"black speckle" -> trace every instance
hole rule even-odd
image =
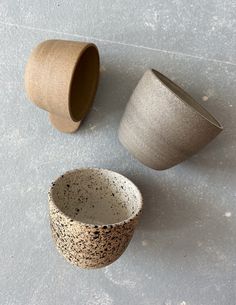
[[[81,210],[78,208],[75,210],[78,212]]]
[[[93,227],[98,228],[98,226],[96,225]]]
[[[75,220],[71,219],[70,222],[73,222]]]
[[[115,196],[113,192],[112,194],[113,198]]]
[[[67,185],[68,189],[70,186],[68,183]]]
[[[106,224],[104,227],[103,225],[103,229],[107,229],[107,228]]]

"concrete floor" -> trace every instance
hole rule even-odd
[[[232,305],[236,303],[236,134],[236,88],[235,83],[236,61],[236,0],[185,0],[95,1],[79,0],[64,1],[0,0],[0,85],[1,114],[0,127],[0,190],[1,200],[0,223],[0,305],[124,305]],[[144,196],[145,209],[141,222],[129,247],[122,257],[112,265],[103,269],[92,271],[81,270],[67,263],[57,252],[51,239],[48,221],[47,192],[50,182],[66,170],[86,166],[106,167],[122,173],[134,181],[140,188]],[[145,167],[131,157],[117,140],[117,128],[125,106],[133,89],[145,70],[150,67],[157,69],[182,86],[213,114],[224,126],[224,131],[208,146],[188,161],[169,170],[158,172]],[[98,45],[101,56],[102,72],[100,84],[93,108],[78,133],[71,135],[61,134],[51,127],[46,113],[26,100],[23,83],[24,66],[31,49],[39,42],[50,38],[93,41]]]

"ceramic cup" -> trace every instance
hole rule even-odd
[[[41,43],[34,49],[27,63],[25,73],[25,88],[29,99],[39,107],[49,112],[50,120],[54,127],[63,132],[75,132],[79,126],[80,122],[88,112],[92,104],[96,92],[99,76],[99,55],[97,47],[93,43],[59,40],[49,40]]]
[[[50,222],[53,238],[59,251],[68,261],[82,268],[99,268],[110,264],[120,257],[130,242],[142,208],[142,197],[140,192],[136,186],[124,176],[109,170],[94,168],[87,168],[70,171],[61,176],[53,183],[49,192],[49,202]]]
[[[161,170],[167,169],[185,160],[196,153],[218,135],[223,129],[220,123],[207,111],[182,89],[162,74],[154,70],[147,70],[139,82],[132,95],[128,103],[120,124],[118,135],[120,141],[134,157],[144,164],[154,169]]]

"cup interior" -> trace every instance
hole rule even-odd
[[[119,223],[135,217],[142,207],[142,197],[140,192],[136,186],[127,178],[117,173],[108,170],[102,169],[88,168],[90,169],[80,169],[68,172],[60,177],[54,182],[50,192],[52,200],[59,210],[70,218],[86,224],[101,225],[105,225]]]
[[[205,109],[199,104],[188,94],[181,88],[165,76],[159,72],[155,70],[151,70],[157,78],[169,89],[176,95],[184,102],[188,105],[190,106],[202,116],[212,124],[219,128],[222,128],[221,124]]]
[[[82,54],[79,58],[74,70],[71,82],[69,100],[69,109],[72,120],[77,121],[81,121],[88,111],[92,103],[97,87],[99,75],[99,56],[98,51],[95,45],[91,44],[86,47]]]

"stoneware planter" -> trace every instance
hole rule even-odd
[[[85,117],[91,106],[96,92],[99,76],[99,55],[97,47],[92,43],[58,40],[49,40],[41,43],[34,49],[27,63],[25,73],[25,86],[28,97],[31,101],[41,108],[49,112],[50,120],[54,127],[63,132],[75,132],[79,126],[81,120]]]
[[[124,176],[106,169],[88,168],[70,171],[61,176],[53,183],[49,192],[49,202],[50,222],[53,238],[59,251],[68,261],[82,268],[96,268],[103,267],[113,262],[120,257],[130,242],[142,208],[142,197],[140,192],[136,186]]]
[[[128,103],[120,124],[118,135],[120,141],[128,150],[132,155],[144,164],[154,169],[163,170],[171,167],[185,160],[196,153],[218,135],[223,129],[219,122],[182,89],[162,74],[154,70],[147,70],[139,82],[132,95]]]

